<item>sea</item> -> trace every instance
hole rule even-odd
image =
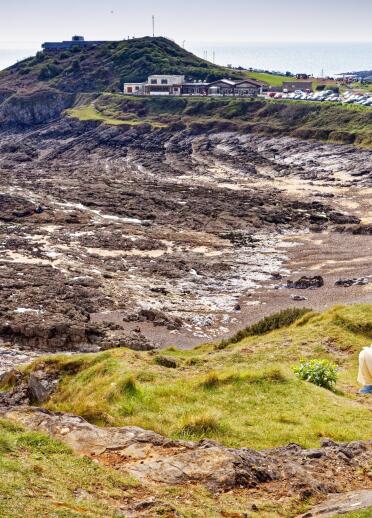
[[[297,43],[249,42],[245,43],[197,42],[186,42],[178,42],[188,50],[203,58],[213,61],[217,64],[271,71],[313,74],[318,77],[335,75],[355,71],[372,70],[372,42],[362,43]],[[7,44],[6,48],[0,42],[0,70],[5,68],[24,58],[34,55],[40,48],[40,44],[35,43],[26,45],[19,43]]]
[[[6,48],[2,48],[1,43],[0,44],[0,70],[2,70],[16,63],[16,62],[31,56],[35,55],[38,50],[41,50],[40,45],[35,44],[34,46],[27,48],[21,48],[14,44],[14,49],[8,43]]]
[[[237,67],[251,68],[261,70],[310,74],[316,77],[332,76],[344,73],[357,71],[372,70],[372,41],[368,43],[264,43],[221,43],[213,42],[185,43],[185,48],[202,58],[206,58],[220,65],[230,65]]]

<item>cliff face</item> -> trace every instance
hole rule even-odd
[[[0,106],[0,121],[9,125],[26,126],[36,125],[44,123],[58,117],[64,109],[70,106],[75,96],[62,93],[57,90],[45,88],[41,90],[32,92],[21,92],[3,96],[5,98]]]

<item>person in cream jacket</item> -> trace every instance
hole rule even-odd
[[[371,346],[363,348],[359,355],[359,363],[358,382],[363,386],[359,393],[366,394],[372,394],[372,344]]]

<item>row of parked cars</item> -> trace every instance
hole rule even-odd
[[[356,104],[364,106],[372,106],[372,94],[356,94],[351,92],[347,92],[341,95],[331,90],[326,90],[315,92],[298,90],[292,93],[284,92],[269,92],[267,95],[268,98],[310,101],[316,101],[321,102],[325,101],[330,102],[335,102],[347,104]]]
[[[351,92],[346,92],[343,97],[343,101],[342,102],[346,104],[356,104],[366,106],[372,106],[372,94],[354,94]]]

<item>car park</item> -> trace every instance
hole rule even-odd
[[[372,93],[358,93],[358,94],[348,91],[342,94],[338,93],[338,91],[328,89],[326,90],[318,91],[314,92],[298,90],[291,92],[268,92],[266,95],[267,98],[276,99],[283,99],[297,101],[323,102],[350,104],[354,104],[366,107],[372,107]]]

